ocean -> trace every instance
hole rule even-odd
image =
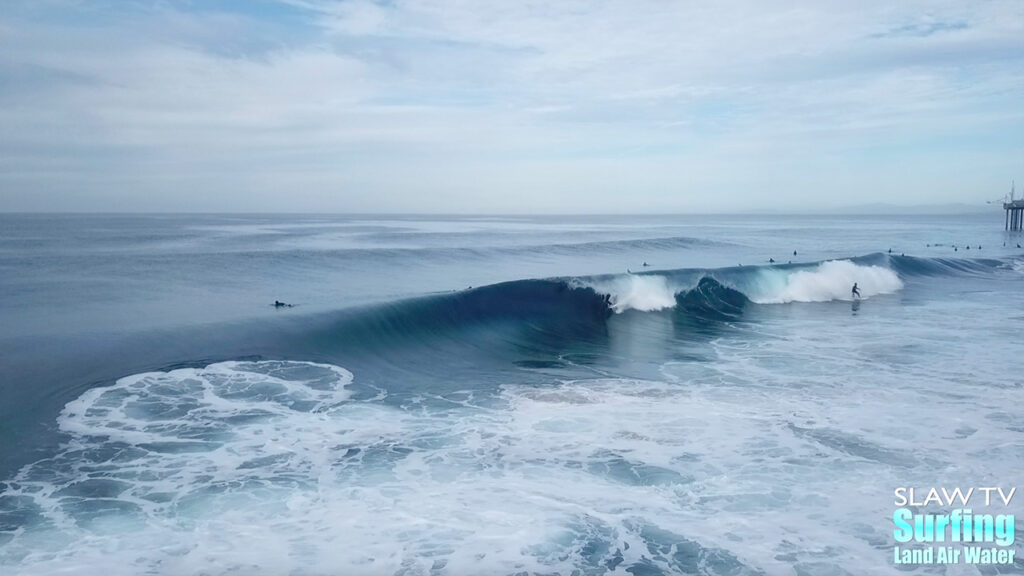
[[[570,217],[261,215],[0,215],[0,573],[15,575],[664,575],[1024,574],[1024,559],[1000,565],[900,565],[894,559],[894,490],[903,487],[1016,487],[1024,473],[1024,260],[1024,236],[1003,230],[1002,212],[949,216],[574,216]],[[1020,497],[995,512],[1021,513]]]

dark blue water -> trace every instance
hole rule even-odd
[[[1012,360],[1024,353],[1019,330],[1024,320],[1024,237],[1002,231],[1001,214],[947,217],[614,217],[66,216],[1,215],[0,226],[0,567],[13,574],[866,574],[907,573],[892,566],[892,490],[898,486],[1018,485],[1024,465],[1024,377]],[[854,281],[865,298],[850,299]]]

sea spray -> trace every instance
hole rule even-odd
[[[809,270],[786,271],[763,269],[758,282],[762,288],[749,296],[754,302],[763,304],[801,302],[821,302],[835,300],[848,300],[852,298],[851,289],[856,282],[863,298],[876,295],[893,293],[903,288],[903,283],[895,272],[887,268],[875,265],[868,266],[858,265],[846,260],[824,262]]]
[[[615,313],[621,313],[627,310],[636,310],[646,312],[661,310],[676,306],[675,291],[670,286],[667,279],[661,276],[628,274],[613,279],[594,283],[592,287],[600,293],[609,295],[610,306]]]

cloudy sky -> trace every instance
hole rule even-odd
[[[0,211],[189,211],[639,213],[828,208],[854,204],[984,203],[1006,194],[1012,178],[1024,189],[1024,0],[964,1],[814,1],[530,0],[485,2],[470,0],[4,0],[0,16]]]

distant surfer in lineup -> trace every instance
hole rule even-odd
[[[851,293],[852,297],[853,297],[860,300],[861,296],[857,283],[855,282],[852,288]]]
[[[288,307],[293,307],[293,305],[292,304],[288,304],[277,300],[276,299],[274,304],[275,308]]]

